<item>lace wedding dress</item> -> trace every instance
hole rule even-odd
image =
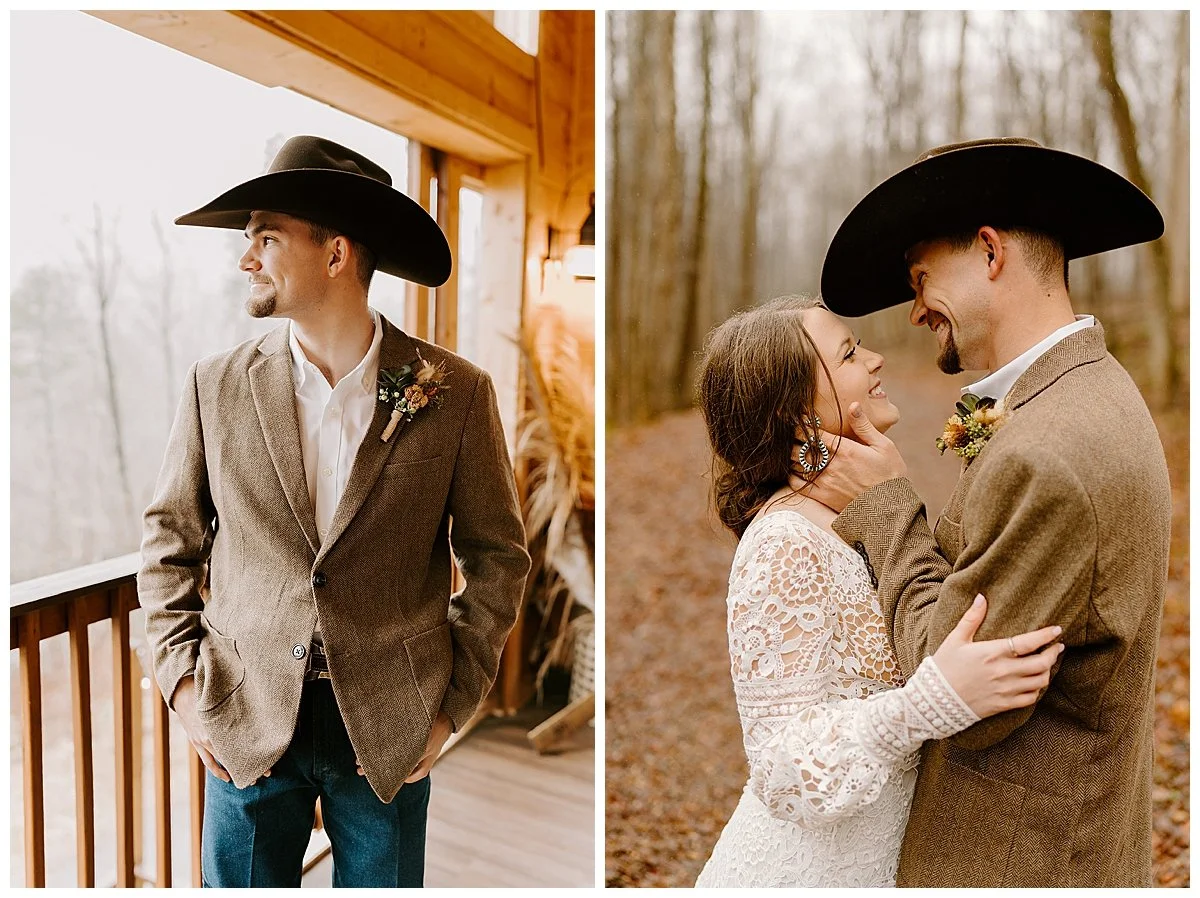
[[[731,667],[750,775],[738,805],[697,881],[697,887],[844,886],[892,886],[916,778],[918,750],[924,740],[948,737],[979,720],[947,683],[930,657],[905,684],[893,656],[885,622],[862,558],[847,545],[794,510],[778,510],[760,517],[747,528],[734,557],[727,602]]]

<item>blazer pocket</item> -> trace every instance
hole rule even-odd
[[[970,850],[975,856],[991,858],[987,881],[969,884],[979,886],[1004,887],[1013,885],[1010,865],[1013,859],[1013,850],[1023,819],[1027,791],[1023,786],[990,777],[953,762],[946,764],[953,778],[946,783],[948,790],[944,797],[945,807],[953,818],[943,832],[970,836],[974,843]]]
[[[206,633],[199,646],[199,656],[194,674],[197,713],[212,711],[235,693],[245,680],[245,668],[234,639],[218,632],[202,612],[201,621]]]
[[[453,645],[449,620],[439,626],[406,639],[404,645],[410,664],[418,693],[431,723],[441,708],[445,692],[449,684],[453,665]]]
[[[945,557],[953,564],[961,553],[963,548],[963,536],[961,523],[954,521],[943,513],[939,517],[934,530],[934,536]]]

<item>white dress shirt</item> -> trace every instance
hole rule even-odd
[[[308,489],[319,537],[324,539],[345,488],[359,448],[374,416],[377,399],[377,379],[382,332],[377,311],[371,309],[374,331],[372,343],[360,363],[332,388],[319,369],[308,360],[293,331],[289,327],[289,344],[291,348],[297,417],[301,447]]]
[[[1073,333],[1095,325],[1095,317],[1088,315],[1077,316],[1075,321],[1058,329],[1025,352],[979,381],[962,388],[962,394],[970,393],[980,397],[990,397],[998,401],[1004,399],[1021,375],[1039,358],[1055,345]]]

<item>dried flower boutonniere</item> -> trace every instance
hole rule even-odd
[[[419,366],[414,373],[413,365],[405,365],[398,369],[381,370],[379,376],[378,400],[393,407],[389,421],[381,435],[381,440],[385,442],[389,439],[402,419],[412,420],[416,413],[431,404],[436,407],[442,400],[441,394],[449,388],[443,383],[447,373],[442,362],[435,365],[419,357]]]
[[[949,448],[966,460],[974,459],[1009,417],[1001,404],[990,398],[982,398],[966,393],[956,405],[956,414],[948,419],[943,434],[934,442],[942,455]]]

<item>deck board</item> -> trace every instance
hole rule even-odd
[[[595,761],[593,729],[582,727],[561,754],[539,756],[526,742],[526,734],[538,720],[524,713],[514,718],[487,720],[437,763],[433,773],[426,855],[426,887],[589,887],[594,885],[594,783]],[[332,859],[327,855],[304,878],[303,887],[326,888],[332,884]]]

